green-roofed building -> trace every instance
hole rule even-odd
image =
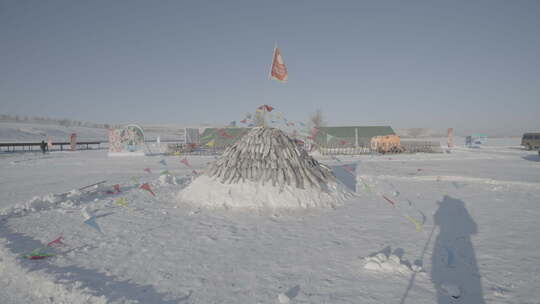
[[[344,146],[369,145],[371,138],[376,136],[397,135],[390,126],[337,126],[335,127],[320,127],[315,139],[318,144],[322,146]]]
[[[233,144],[241,138],[251,130],[251,128],[206,128],[201,135],[199,141],[199,146],[206,146],[216,148],[221,148],[229,146]]]

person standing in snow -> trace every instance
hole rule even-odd
[[[40,142],[40,147],[43,154],[45,154],[46,150],[48,150],[47,147],[47,142],[46,144],[44,140],[42,140],[41,144]]]

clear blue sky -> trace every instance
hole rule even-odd
[[[203,1],[52,1],[0,0],[0,113],[60,117],[110,123],[131,121],[186,124],[206,122],[222,123],[242,119],[243,114],[263,103],[270,104],[285,113],[290,119],[303,120],[320,108],[330,124],[388,124],[397,128],[427,127],[439,130],[454,127],[458,133],[473,131],[496,133],[506,129],[513,133],[540,129],[540,0],[499,1]],[[285,85],[267,79],[273,48],[276,40],[289,70],[289,82]]]

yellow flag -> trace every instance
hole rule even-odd
[[[128,205],[127,199],[125,198],[119,198],[116,202],[116,204],[120,206],[127,207]]]
[[[214,147],[215,143],[215,142],[216,141],[212,140],[206,144],[208,147]]]
[[[422,229],[422,224],[415,219],[409,216],[405,216],[408,220],[412,222],[416,227],[416,229],[419,233]]]

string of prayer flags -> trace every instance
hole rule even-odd
[[[147,183],[142,184],[139,188],[145,190],[149,192],[154,196],[155,196],[155,194],[152,190],[149,184]]]

